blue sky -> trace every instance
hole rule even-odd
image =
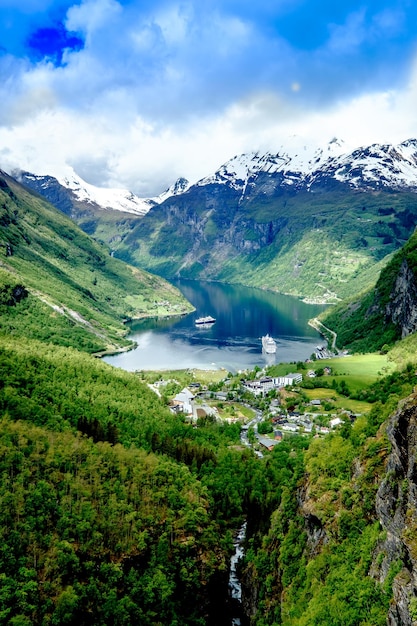
[[[417,134],[415,115],[417,90],[417,5],[411,0],[360,2],[305,0],[196,0],[173,2],[166,0],[0,0],[0,167],[9,171],[13,166],[58,175],[68,165],[93,184],[128,187],[141,195],[156,194],[180,176],[195,180],[211,173],[235,154],[253,149],[277,151],[296,135],[299,144],[325,143],[336,135],[353,147],[373,142],[401,141]]]

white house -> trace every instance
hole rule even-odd
[[[186,387],[173,398],[173,404],[178,406],[180,411],[188,415],[193,415],[193,406],[192,402],[195,397],[190,390]]]
[[[302,374],[300,373],[290,373],[284,376],[275,378],[274,381],[276,386],[280,386],[280,387],[284,386],[291,385],[302,382]]]

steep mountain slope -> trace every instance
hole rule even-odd
[[[374,146],[356,151],[349,155],[328,155],[331,149],[302,158],[283,153],[262,155],[252,154],[236,157],[220,168],[214,175],[200,181],[182,194],[153,207],[120,243],[115,252],[117,256],[167,277],[180,276],[238,282],[323,301],[333,301],[352,293],[351,280],[355,278],[357,290],[371,284],[377,276],[376,264],[386,259],[408,239],[417,221],[417,141],[411,140],[397,146]],[[336,143],[331,150],[341,149]]]
[[[39,194],[78,223],[83,230],[97,239],[114,246],[129,232],[138,218],[142,217],[154,206],[173,196],[181,193],[187,189],[189,183],[184,179],[180,179],[159,196],[152,198],[141,198],[129,191],[122,189],[101,188],[90,184],[81,179],[72,169],[68,167],[68,172],[57,179],[52,176],[35,174],[23,171],[16,171],[11,174],[20,183]]]
[[[405,370],[383,377],[373,385],[373,393],[380,399],[367,415],[358,416],[353,421],[347,417],[338,430],[323,438],[313,437],[301,461],[294,449],[291,460],[281,467],[281,474],[288,474],[279,504],[269,518],[269,528],[260,541],[253,537],[243,563],[243,601],[250,625],[267,624],[280,624],[284,626],[309,626],[313,624],[355,626],[368,624],[374,626],[414,626],[417,615],[416,588],[417,561],[416,538],[417,523],[416,506],[416,486],[417,396],[413,389],[415,382],[415,365],[410,364]],[[257,520],[248,519],[248,526],[256,524]]]
[[[225,626],[232,621],[225,611],[228,561],[232,550],[232,531],[247,519],[248,540],[241,569],[243,573],[242,598],[248,624],[259,626],[265,624],[347,626],[390,624],[412,624],[416,617],[416,418],[416,396],[397,408],[397,400],[410,394],[415,384],[415,351],[407,369],[382,377],[368,391],[377,402],[368,415],[346,417],[339,429],[324,437],[290,437],[260,459],[239,443],[239,425],[202,420],[195,428],[171,413],[138,375],[121,371],[78,351],[29,338],[56,330],[53,339],[92,350],[83,341],[120,343],[121,315],[151,311],[154,301],[152,291],[163,283],[120,264],[54,209],[3,175],[0,179],[0,448],[0,570],[1,574],[0,621],[12,624],[73,624],[103,626],[111,624],[171,624]],[[380,291],[380,303],[393,306],[401,330],[414,331],[414,278],[417,265],[416,242],[414,236],[386,269],[393,276]],[[58,329],[56,319],[69,322]]]
[[[104,248],[89,238],[67,217],[39,197],[34,196],[6,174],[0,173],[0,281],[1,331],[11,334],[32,336],[70,345],[75,344],[90,351],[117,348],[128,343],[123,337],[127,333],[122,320],[133,317],[190,311],[191,307],[177,291],[160,279],[113,259]]]
[[[88,233],[109,245],[115,255],[132,264],[155,272],[167,278],[179,277],[200,278],[242,283],[300,296],[317,301],[334,302],[374,283],[382,265],[409,237],[417,220],[417,140],[409,140],[397,145],[375,145],[358,149],[348,154],[342,141],[335,139],[319,149],[300,144],[282,148],[275,154],[250,153],[234,157],[214,173],[191,186],[183,178],[158,198],[146,199],[128,198],[89,186],[73,174],[59,180],[25,173],[16,174],[20,180],[66,212]]]
[[[417,329],[417,232],[415,232],[404,246],[394,255],[392,259],[381,272],[380,276],[374,288],[351,299],[324,314],[324,323],[337,333],[337,343],[339,348],[346,347],[359,351],[371,351],[381,349],[385,344],[389,345],[398,340],[414,333]]]

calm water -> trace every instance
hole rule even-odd
[[[145,369],[176,369],[193,368],[210,369],[223,368],[232,372],[272,363],[303,360],[310,356],[314,349],[322,340],[319,334],[306,323],[324,309],[320,305],[305,305],[298,299],[247,287],[182,280],[174,283],[195,307],[195,312],[180,318],[146,320],[132,324],[130,337],[138,343],[138,347],[132,351],[104,358],[106,362],[130,371]],[[274,337],[277,343],[277,355],[262,355],[261,336],[267,333]],[[218,321],[209,328],[195,327],[195,318],[211,314]]]

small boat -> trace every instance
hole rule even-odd
[[[198,325],[208,325],[212,324],[216,322],[216,319],[211,316],[207,316],[203,317],[200,317],[195,320],[195,324]]]
[[[268,334],[264,335],[266,336],[262,336],[262,346],[265,353],[270,354],[274,354],[276,353],[277,345],[274,339]]]

